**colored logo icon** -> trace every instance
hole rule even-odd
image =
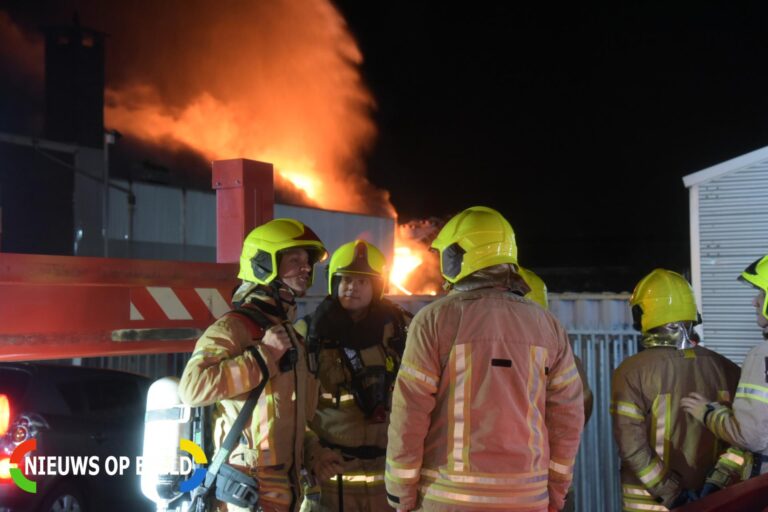
[[[186,439],[180,439],[180,450],[188,453],[192,456],[195,463],[200,464],[207,464],[207,458],[201,447],[200,447],[191,441]],[[197,468],[190,478],[181,483],[179,488],[181,492],[185,493],[191,491],[203,483],[207,472],[207,470],[203,468]]]
[[[13,481],[17,487],[28,493],[36,494],[37,490],[37,483],[27,478],[19,468],[25,455],[29,452],[36,450],[36,439],[29,439],[16,447],[10,458],[10,462],[11,466],[9,471]]]

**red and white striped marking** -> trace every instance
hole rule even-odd
[[[130,320],[139,321],[152,320],[203,321],[207,322],[219,317],[231,309],[221,290],[214,288],[182,288],[160,287],[139,287],[130,289]]]

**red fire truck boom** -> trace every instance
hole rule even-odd
[[[273,170],[270,164],[242,159],[217,161],[213,163],[212,184],[217,193],[217,263],[211,263],[0,253],[0,361],[10,361],[183,352],[191,351],[198,336],[214,319],[230,309],[229,299],[236,284],[237,266],[242,241],[250,229],[271,219],[274,206]]]

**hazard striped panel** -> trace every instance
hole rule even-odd
[[[215,288],[188,288],[147,286],[149,287],[134,287],[130,289],[130,321],[202,321],[209,322],[219,317],[231,309],[222,290]]]

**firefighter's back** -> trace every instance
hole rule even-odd
[[[455,292],[424,309],[414,320],[411,331],[417,337],[425,333],[435,334],[441,375],[437,381],[436,400],[425,442],[421,476],[426,506],[441,510],[445,503],[533,510],[546,509],[549,500],[548,485],[551,458],[548,434],[561,437],[570,459],[575,455],[583,413],[581,386],[565,332],[553,315],[519,295],[493,288],[484,288],[471,291]],[[547,399],[554,390],[566,392],[557,410],[547,411]],[[572,432],[559,426],[566,424],[578,426]]]
[[[671,470],[679,475],[684,489],[699,489],[703,484],[707,473],[716,463],[719,453],[727,447],[718,442],[709,431],[682,410],[679,401],[693,391],[719,401],[729,401],[733,399],[740,371],[737,365],[721,355],[701,346],[683,350],[667,346],[660,346],[647,349],[627,359],[617,368],[613,381],[617,391],[630,398],[629,402],[638,408],[644,420],[646,432],[652,448],[662,461],[667,471]],[[627,468],[622,468],[622,481],[626,483],[640,483],[635,474]],[[630,429],[618,435],[634,435]]]

